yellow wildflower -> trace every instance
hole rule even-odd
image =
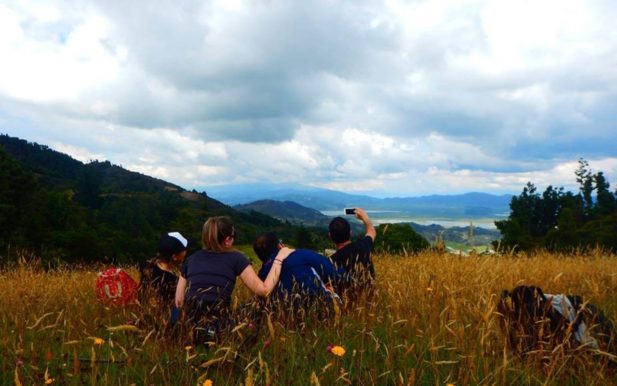
[[[344,348],[340,346],[333,346],[331,349],[331,353],[335,355],[340,357],[344,356],[346,352]]]
[[[209,379],[207,379],[204,381],[202,386],[213,386],[213,381]]]
[[[101,338],[95,337],[94,340],[94,345],[101,345],[105,343],[105,340]]]

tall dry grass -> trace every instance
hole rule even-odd
[[[108,308],[99,303],[94,296],[95,268],[60,269],[47,272],[25,264],[0,272],[0,384],[118,384],[194,385],[211,379],[214,384],[355,384],[430,384],[434,385],[453,384],[617,384],[617,370],[608,362],[609,355],[601,352],[564,352],[544,353],[544,362],[534,355],[523,358],[515,357],[505,350],[505,342],[494,314],[497,297],[501,290],[520,284],[537,284],[550,293],[579,294],[603,309],[612,320],[617,319],[617,259],[600,251],[571,257],[543,253],[528,257],[458,257],[426,253],[415,256],[376,255],[377,287],[372,300],[363,299],[343,312],[340,318],[322,319],[310,312],[304,324],[285,325],[272,314],[256,331],[243,324],[221,343],[211,347],[187,347],[186,334],[167,338],[151,325],[143,323],[144,317],[141,307]],[[237,305],[250,298],[240,283],[236,290]],[[341,345],[346,351],[342,357],[327,351],[328,345]],[[253,334],[257,340],[249,345],[246,336]]]

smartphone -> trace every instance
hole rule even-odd
[[[355,208],[345,208],[344,211],[345,211],[345,215],[355,215],[356,211],[355,213]]]

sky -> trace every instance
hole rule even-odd
[[[378,196],[407,196],[469,192],[518,193],[528,180],[541,187],[550,184],[575,189],[574,171],[580,157],[587,159],[594,171],[602,170],[617,187],[617,3],[612,0],[535,0],[319,1],[233,0],[197,1],[1,1],[0,5],[0,132],[43,144],[83,161],[100,159],[192,189],[205,190],[214,185],[258,183],[299,184]]]

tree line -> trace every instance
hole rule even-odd
[[[510,213],[507,219],[495,223],[502,235],[501,241],[493,244],[506,248],[524,250],[544,249],[552,251],[569,251],[579,248],[600,247],[617,253],[617,192],[611,191],[609,182],[602,171],[593,173],[587,161],[580,158],[575,175],[579,190],[575,193],[567,191],[562,187],[549,186],[540,194],[533,183],[528,182],[520,195],[512,198],[510,205]]]

